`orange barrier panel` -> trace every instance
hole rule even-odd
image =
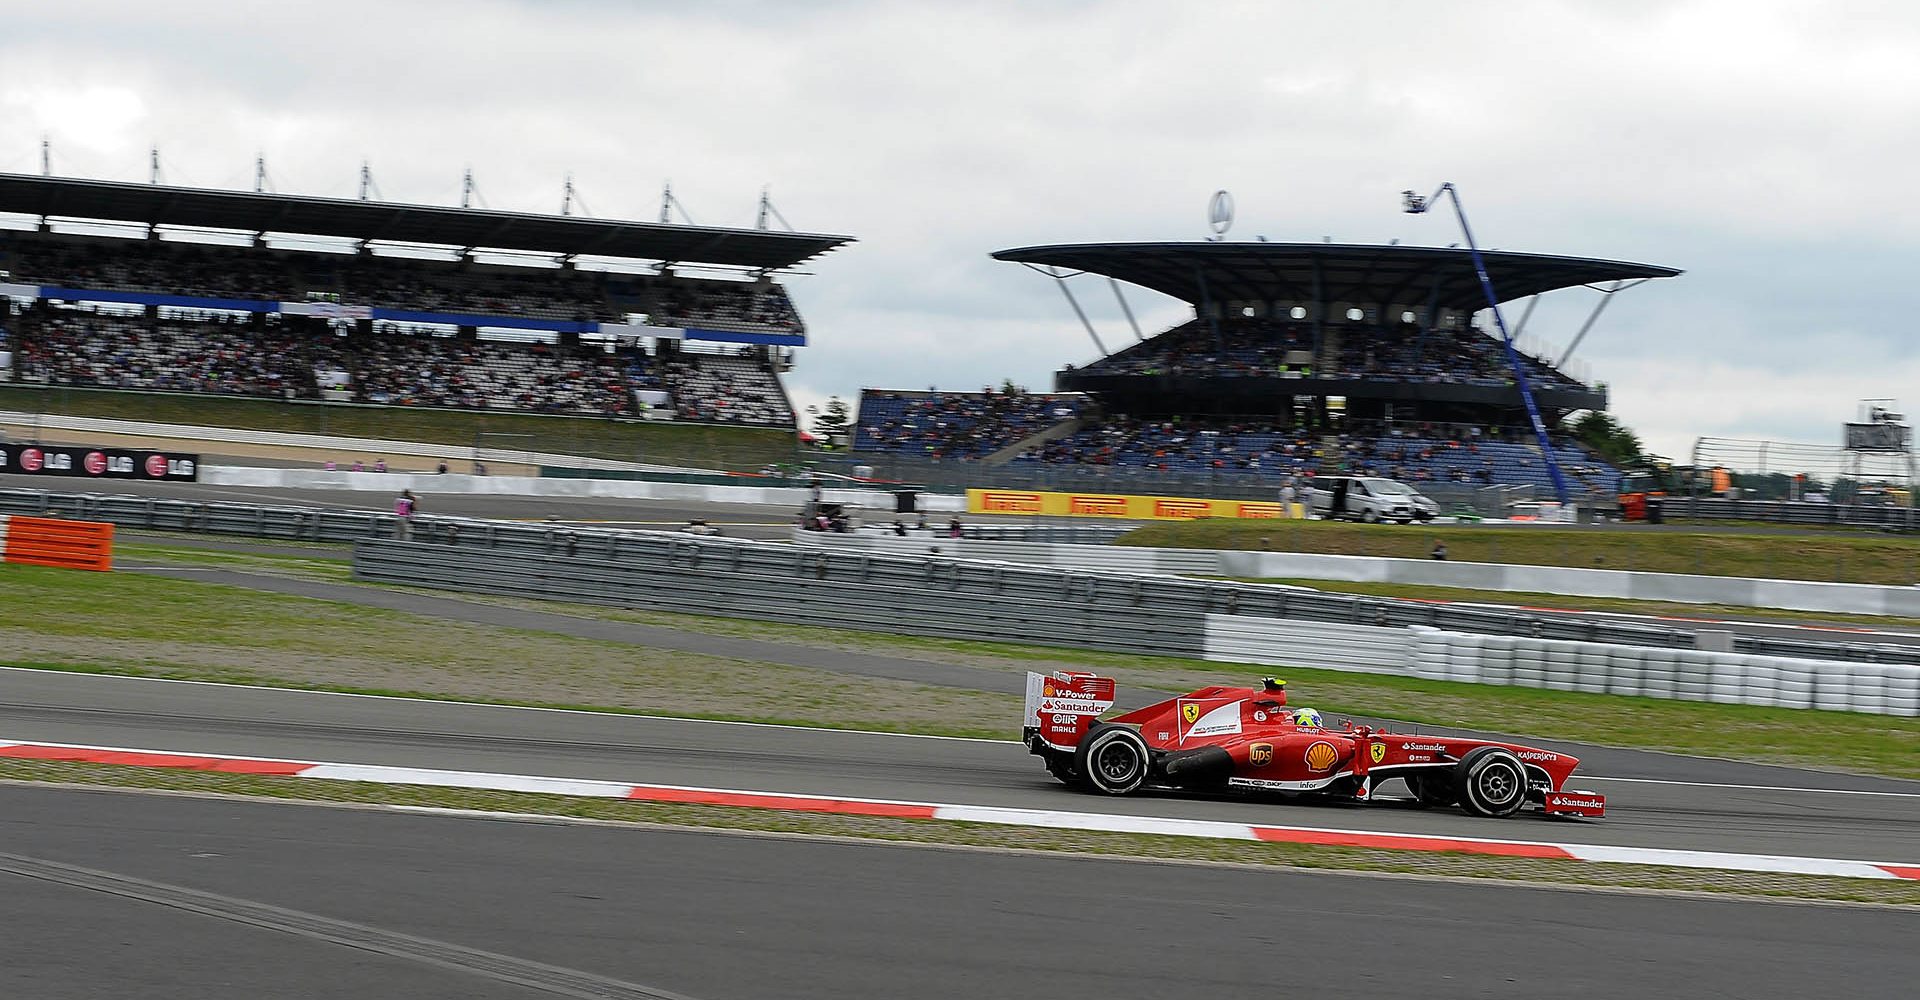
[[[4,562],[98,571],[112,570],[113,524],[18,516],[5,517],[0,533],[4,540],[4,548],[0,555]]]

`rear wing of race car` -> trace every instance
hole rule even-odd
[[[1115,680],[1088,673],[1065,671],[1049,674],[1027,672],[1023,730],[1057,750],[1070,750],[1076,747],[1092,723],[1114,704]]]

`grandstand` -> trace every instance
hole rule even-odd
[[[632,222],[0,173],[0,328],[9,332],[0,379],[20,384],[621,418],[671,419],[776,428],[795,427],[794,411],[779,377],[806,341],[806,328],[777,275],[849,242],[844,236]]]
[[[1546,456],[1529,431],[1515,360],[1550,428],[1573,412],[1606,408],[1606,386],[1586,383],[1555,361],[1520,353],[1510,362],[1503,342],[1473,322],[1486,303],[1467,250],[1396,246],[1208,242],[1068,245],[1022,248],[993,254],[1054,275],[1093,274],[1169,295],[1191,304],[1192,318],[1055,376],[1055,390],[1080,402],[1045,428],[991,420],[992,394],[907,394],[868,390],[862,397],[854,448],[874,460],[909,456],[976,461],[973,482],[1011,485],[1125,480],[1139,488],[1227,488],[1256,493],[1319,473],[1338,471],[1397,478],[1437,492],[1552,485]],[[1674,269],[1613,261],[1497,252],[1485,255],[1492,282],[1505,301],[1583,285],[1609,292],[1649,278],[1676,276]],[[1620,473],[1572,441],[1554,437],[1553,456],[1577,493],[1611,494]],[[893,473],[914,479],[916,470],[895,463]]]
[[[860,399],[853,449],[859,452],[886,453],[932,460],[969,461],[987,458],[999,451],[1020,447],[1029,441],[1075,430],[1085,399],[1077,394],[1032,394],[1010,385],[997,390],[988,387],[977,393],[898,390],[864,390]]]

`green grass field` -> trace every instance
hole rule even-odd
[[[0,605],[35,608],[35,614],[0,623],[0,664],[499,702],[1003,738],[1014,734],[1020,701],[1012,696],[857,678],[842,674],[462,623],[130,572],[103,575],[0,565]],[[1920,719],[1620,697],[1297,668],[1282,670],[1294,702],[1334,713],[1365,714],[1427,724],[1920,778]],[[476,597],[474,604],[514,604],[574,614],[1008,671],[1069,668],[1099,670],[1126,684],[1174,692],[1214,683],[1246,684],[1275,667],[909,637],[684,615]],[[240,569],[231,554],[153,545],[142,550],[149,560]],[[284,572],[312,574],[320,558],[254,556],[261,564],[284,563]],[[723,693],[709,682],[717,671],[731,678]]]
[[[486,447],[733,470],[755,470],[770,462],[792,462],[796,454],[793,433],[769,429],[610,421],[587,418],[338,404],[292,403],[267,400],[59,388],[37,389],[0,386],[0,409],[29,412],[428,443],[473,447],[481,433],[495,435],[484,442]]]
[[[1882,584],[1904,586],[1920,582],[1920,539],[1886,535],[1824,531],[1784,534],[1636,530],[1583,530],[1536,527],[1404,526],[1322,521],[1249,521],[1218,519],[1150,524],[1125,535],[1115,544],[1154,547],[1263,550],[1418,559],[1427,558],[1435,539],[1443,540],[1453,561]]]

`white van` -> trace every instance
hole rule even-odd
[[[1309,493],[1310,514],[1329,520],[1350,519],[1373,523],[1392,521],[1403,524],[1432,520],[1438,513],[1438,504],[1405,484],[1384,477],[1320,476],[1314,478]]]

